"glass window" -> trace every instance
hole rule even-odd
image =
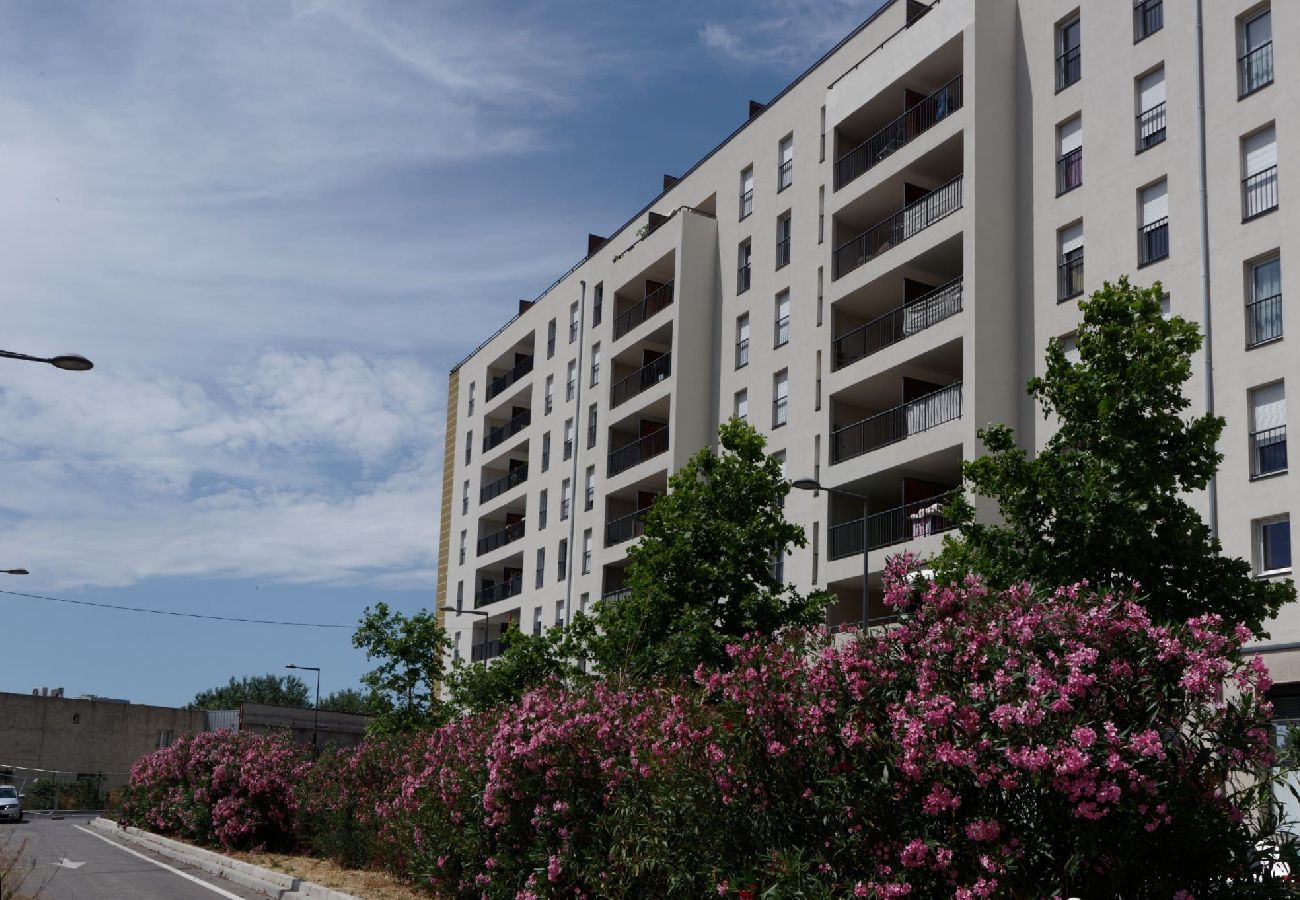
[[[739,219],[743,220],[751,214],[753,209],[754,174],[752,165],[747,167],[741,172],[740,181],[739,212]]]
[[[782,370],[775,375],[773,381],[773,428],[785,425],[788,420],[788,370]]]
[[[562,483],[561,505],[560,516],[561,521],[566,521],[570,515],[572,497],[571,492],[571,480],[566,478]]]
[[[1284,516],[1259,522],[1257,528],[1259,563],[1261,574],[1288,571],[1292,568],[1289,516]]]
[[[555,319],[551,319],[548,324],[547,329],[547,358],[549,359],[554,356],[556,340],[556,335],[557,327]]]
[[[569,344],[576,342],[580,322],[579,319],[579,305],[578,301],[571,302],[570,313]]]
[[[558,546],[557,561],[557,574],[558,580],[563,581],[567,575],[567,558],[568,544],[567,539],[561,539]],[[562,604],[557,605],[557,624],[560,620],[562,612]]]
[[[1077,16],[1058,26],[1057,36],[1056,88],[1058,92],[1078,81],[1081,76],[1081,33],[1080,20]]]
[[[1278,175],[1275,127],[1271,125],[1247,137],[1242,141],[1243,173],[1242,191],[1243,195],[1243,220],[1248,220],[1278,208]]]
[[[790,328],[790,296],[788,290],[784,290],[777,294],[775,302],[774,347],[780,347],[789,342]]]
[[[1274,77],[1273,68],[1271,9],[1267,9],[1242,21],[1240,31],[1241,56],[1239,62],[1239,94],[1243,97],[1263,88],[1272,83]]]
[[[597,406],[594,402],[589,408],[587,427],[587,448],[590,449],[595,447],[597,439],[598,425],[598,415]]]
[[[747,419],[747,390],[743,389],[736,392],[734,396],[733,414],[735,418],[742,420]]]
[[[749,360],[749,316],[747,312],[738,317],[736,323],[736,349],[735,368],[740,369],[747,365]]]
[[[1068,300],[1083,293],[1084,238],[1082,222],[1060,229],[1058,233],[1058,301]]]
[[[594,508],[595,490],[595,465],[587,466],[585,477],[584,494],[584,507],[588,512]]]
[[[539,530],[543,530],[547,527],[548,509],[548,490],[542,489],[539,494],[538,510]]]
[[[788,211],[778,218],[777,223],[776,246],[776,269],[780,269],[789,264],[791,256],[791,238],[792,232],[791,213]]]
[[[778,152],[779,156],[778,177],[778,192],[792,185],[793,165],[793,135],[783,138],[779,143]]]
[[[545,552],[544,548],[538,548],[536,552],[535,589],[543,589],[545,576]]]
[[[582,574],[590,574],[592,565],[593,533],[591,528],[584,530],[583,541],[582,566]]]
[[[470,381],[468,399],[468,415],[473,415],[475,408],[475,383]]]
[[[1251,347],[1281,338],[1283,334],[1282,301],[1280,274],[1280,258],[1275,256],[1249,266],[1248,283],[1249,292],[1247,300],[1247,346]]]
[[[737,294],[743,293],[749,289],[751,280],[751,241],[747,238],[738,245]]]
[[[1142,152],[1164,142],[1166,135],[1165,111],[1166,107],[1166,88],[1164,67],[1162,66],[1140,78],[1137,83],[1137,114],[1136,118],[1137,140],[1137,153]]]
[[[550,462],[550,455],[551,447],[550,432],[545,432],[542,437],[542,460],[541,471],[544,472],[548,471]]]
[[[1250,438],[1251,460],[1251,478],[1257,478],[1287,471],[1286,418],[1285,382],[1279,381],[1253,389],[1250,393],[1251,427]]]
[[[1057,196],[1062,195],[1082,185],[1082,115],[1077,115],[1057,126],[1058,157],[1057,162]]]
[[[601,348],[599,343],[595,343],[592,348],[592,354],[590,376],[590,385],[595,386],[599,383],[601,362]]]
[[[576,392],[576,380],[577,364],[576,359],[568,362],[566,373],[566,402],[573,402]]]
[[[554,374],[546,375],[545,383],[544,398],[544,415],[551,413],[553,408],[554,384]]]
[[[598,283],[593,290],[593,295],[592,324],[593,328],[597,327],[601,324],[603,312],[603,283]]]
[[[1143,266],[1169,257],[1169,247],[1168,192],[1166,179],[1161,181],[1140,191],[1140,210],[1142,226],[1139,231],[1139,266]]]
[[[571,458],[574,450],[574,420],[571,418],[565,421],[564,432],[564,438],[563,459],[567,460]]]

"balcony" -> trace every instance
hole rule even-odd
[[[611,409],[618,406],[671,376],[671,353],[665,353],[639,369],[615,382],[611,387]]]
[[[525,532],[525,521],[521,519],[481,538],[477,542],[477,555],[482,555],[493,551],[516,541],[523,537]]]
[[[625,586],[613,589],[602,594],[601,600],[606,602],[624,599],[630,596],[632,592],[630,587]]]
[[[1144,226],[1139,231],[1139,268],[1164,259],[1169,256],[1168,218],[1166,217]]]
[[[1082,147],[1078,147],[1066,153],[1057,160],[1057,197],[1082,186]]]
[[[643,535],[645,520],[650,508],[645,508],[606,523],[605,536],[605,547],[612,547]]]
[[[471,662],[485,662],[495,658],[501,656],[504,651],[503,643],[499,640],[490,640],[472,645],[471,656]]]
[[[1163,28],[1163,0],[1138,0],[1134,7],[1134,43],[1138,43]]]
[[[1166,103],[1163,102],[1143,112],[1136,117],[1136,152],[1140,153],[1166,141]]]
[[[1286,472],[1287,466],[1286,425],[1280,426],[1250,433],[1251,458],[1251,469],[1250,476],[1252,480]]]
[[[525,463],[511,470],[505,475],[495,479],[482,486],[480,490],[480,503],[484,503],[497,497],[524,482],[528,476],[528,464]]]
[[[833,278],[838,279],[860,267],[888,250],[945,218],[962,207],[962,175],[958,176],[950,181],[838,247],[833,254]]]
[[[674,281],[669,281],[650,293],[643,299],[615,318],[613,327],[615,341],[658,313],[672,305],[674,301]]]
[[[951,530],[956,523],[944,515],[944,508],[956,492],[946,492],[923,500],[870,515],[866,518],[867,550],[874,550]],[[858,519],[828,528],[828,559],[835,560],[863,554],[864,519]]]
[[[474,608],[478,609],[496,602],[519,595],[522,591],[523,579],[522,575],[515,575],[499,583],[482,588],[475,593]]]
[[[962,413],[962,383],[959,382],[834,431],[830,434],[830,460],[833,465],[904,440],[911,435],[922,433],[950,421],[960,418]]]
[[[496,376],[489,382],[486,392],[486,401],[491,400],[533,371],[534,360],[533,356],[527,356],[514,365],[510,370],[503,374]]]
[[[1239,97],[1243,98],[1271,84],[1274,79],[1272,41],[1269,41],[1243,55],[1239,60]]]
[[[1282,296],[1280,293],[1249,302],[1246,307],[1246,346],[1249,348],[1280,339],[1283,335]]]
[[[866,357],[951,317],[961,311],[963,278],[959,276],[953,280],[918,298],[894,309],[836,339],[833,343],[832,369],[837,370]]]
[[[834,190],[839,190],[859,177],[944,119],[961,108],[963,103],[962,76],[958,76],[913,106],[902,115],[883,127],[865,141],[847,152],[836,161],[834,169]]]
[[[525,409],[503,425],[490,429],[484,434],[483,449],[485,453],[496,447],[509,438],[517,434],[531,423],[531,410]]]
[[[644,461],[668,451],[669,442],[669,426],[665,426],[645,436],[611,452],[608,456],[607,477],[612,477],[637,465]]]
[[[1277,208],[1279,204],[1278,193],[1278,170],[1276,165],[1246,177],[1242,182],[1243,222],[1256,218]]]

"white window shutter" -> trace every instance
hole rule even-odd
[[[1271,126],[1246,138],[1244,142],[1246,176],[1248,177],[1273,167],[1277,164],[1275,128]]]
[[[1059,232],[1060,252],[1062,256],[1072,251],[1083,247],[1084,236],[1082,223],[1077,223],[1063,229]]]
[[[1253,431],[1262,431],[1286,425],[1286,410],[1284,381],[1254,389],[1251,393]]]
[[[1141,195],[1142,211],[1142,223],[1145,227],[1168,217],[1168,202],[1167,181],[1162,181],[1143,190]]]
[[[1082,146],[1082,116],[1076,116],[1058,127],[1058,156],[1063,156]]]
[[[1146,112],[1158,106],[1166,101],[1166,90],[1164,68],[1162,67],[1139,79],[1139,112]]]

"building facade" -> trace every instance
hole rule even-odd
[[[809,477],[853,495],[792,492],[786,514],[806,528],[809,545],[782,560],[786,582],[834,592],[831,625],[881,617],[881,570],[891,552],[934,553],[947,527],[941,507],[960,482],[960,463],[981,453],[977,429],[1005,422],[1032,448],[1051,434],[1024,392],[1050,338],[1069,340],[1080,318],[1076,299],[1121,275],[1165,286],[1169,309],[1198,323],[1208,338],[1188,388],[1195,410],[1225,415],[1224,463],[1212,489],[1193,499],[1231,553],[1251,560],[1259,577],[1290,577],[1290,512],[1300,508],[1300,492],[1287,473],[1285,385],[1300,378],[1300,356],[1288,348],[1286,324],[1297,316],[1282,275],[1300,249],[1300,203],[1284,204],[1280,185],[1299,157],[1300,103],[1284,59],[1275,73],[1271,33],[1300,33],[1300,7],[1236,0],[1165,3],[1160,0],[892,0],[767,105],[754,103],[744,124],[609,239],[590,237],[588,255],[454,369],[449,384],[438,591],[455,657],[491,659],[508,622],[536,633],[624,589],[627,550],[669,477],[734,414],[757,426],[792,478]],[[1277,681],[1300,682],[1300,611],[1285,611],[1262,647]]]

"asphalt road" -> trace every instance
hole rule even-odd
[[[119,841],[89,827],[90,816],[72,816],[55,820],[29,813],[22,825],[0,824],[0,842],[7,838],[25,842],[24,859],[35,864],[35,870],[23,887],[23,894],[36,894],[40,900],[216,900],[221,897],[248,900],[265,896],[139,847]]]

